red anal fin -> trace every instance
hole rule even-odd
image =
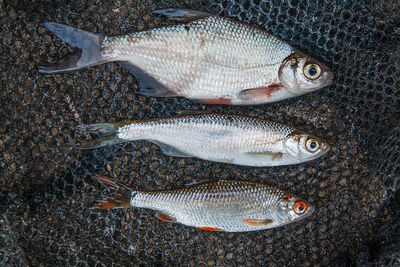
[[[161,213],[157,213],[155,216],[159,219],[166,222],[175,222],[176,220],[168,215]]]
[[[210,231],[224,231],[223,229],[216,227],[211,227],[204,226],[200,227],[197,227],[200,229]]]
[[[252,89],[247,89],[240,92],[239,97],[242,99],[249,100],[247,99],[267,98],[271,97],[274,92],[279,91],[282,87],[282,85],[281,84],[277,84],[273,83],[275,84],[271,84],[265,87],[254,88]]]
[[[194,100],[202,104],[217,105],[227,105],[231,104],[232,100],[227,98],[220,98],[216,99],[202,99]]]

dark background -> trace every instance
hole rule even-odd
[[[400,114],[400,1],[391,1],[319,1],[292,0],[288,1],[198,1],[5,1],[0,2],[0,67],[0,172],[0,265],[7,265],[133,265],[242,265],[304,266],[400,265],[400,205],[399,182]],[[165,7],[183,7],[206,11],[240,20],[273,33],[330,66],[336,78],[330,87],[293,99],[274,104],[251,107],[205,106],[180,98],[154,98],[138,95],[136,78],[115,62],[64,74],[46,75],[38,73],[37,66],[54,60],[68,53],[70,48],[41,26],[42,22],[53,21],[88,30],[113,35],[125,34],[168,24],[167,20],[151,15],[150,10]],[[156,145],[143,141],[89,151],[78,151],[72,148],[76,142],[91,137],[78,135],[74,128],[77,124],[151,118],[173,115],[179,110],[203,110],[233,114],[244,114],[287,124],[327,139],[333,145],[329,154],[315,161],[295,166],[268,168],[250,168],[182,158],[164,156]],[[225,178],[259,181],[285,189],[308,199],[317,207],[316,213],[305,220],[276,229],[246,233],[230,233],[208,232],[180,225],[162,222],[155,218],[152,211],[138,209],[103,211],[89,209],[93,200],[107,195],[106,190],[90,178],[93,173],[108,175],[133,187],[151,189],[174,188],[196,181]]]

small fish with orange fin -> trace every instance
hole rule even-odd
[[[93,208],[102,209],[125,208],[134,207],[151,209],[157,211],[156,217],[162,221],[179,223],[209,231],[242,232],[267,229],[281,226],[304,219],[312,214],[315,208],[307,201],[288,192],[264,184],[245,181],[222,180],[208,181],[191,185],[180,189],[146,191],[148,190],[134,190],[107,177],[97,174],[95,178],[112,190],[113,195],[106,199],[98,201]]]

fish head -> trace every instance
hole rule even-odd
[[[296,130],[289,135],[286,139],[284,143],[284,148],[287,156],[295,159],[298,163],[307,161],[315,159],[327,153],[330,149],[330,144],[317,137],[311,135],[307,133]]]
[[[333,74],[331,70],[324,64],[314,59],[304,55],[298,52],[296,52],[287,57],[284,61],[279,70],[279,78],[284,88],[294,95],[300,95],[314,91],[324,87],[330,85],[333,79]]]
[[[280,224],[285,224],[304,219],[309,216],[314,212],[315,208],[312,204],[305,200],[301,198],[289,193],[285,193],[279,202],[274,213],[274,220],[280,222]]]

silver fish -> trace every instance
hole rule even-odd
[[[181,189],[150,191],[131,189],[104,176],[97,175],[96,178],[111,189],[114,193],[112,197],[97,202],[94,208],[105,209],[134,207],[151,209],[157,211],[156,217],[164,221],[178,223],[210,231],[242,232],[266,229],[277,227],[301,220],[311,215],[315,209],[309,202],[294,195],[274,187],[259,183],[240,181],[221,180],[215,181],[209,181],[189,186]]]
[[[39,67],[39,72],[50,73],[69,71],[113,61],[119,61],[139,79],[141,94],[163,97],[180,96],[199,101],[200,103],[211,104],[253,105],[274,102],[308,93],[329,85],[334,76],[326,65],[297,51],[290,45],[276,37],[261,30],[230,19],[216,16],[208,13],[190,10],[172,9],[161,9],[153,12],[166,16],[172,20],[183,22],[182,24],[158,28],[122,36],[106,36],[81,30],[64,25],[48,22],[43,25],[61,39],[77,49],[73,53],[53,64]]]
[[[173,117],[132,121],[115,123],[106,123],[83,125],[76,126],[82,132],[99,134],[104,136],[82,144],[79,148],[88,149],[106,146],[136,140],[147,140],[156,143],[164,153],[171,156],[186,157],[195,157],[206,160],[240,165],[255,166],[277,166],[301,163],[323,156],[329,149],[329,144],[321,139],[287,126],[272,122],[245,117],[216,114],[202,114],[200,115],[182,115]]]

